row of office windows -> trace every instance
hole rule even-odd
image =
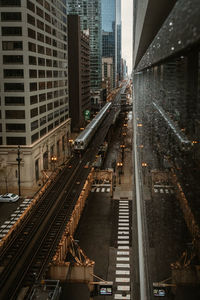
[[[58,25],[57,19],[59,19],[61,22],[59,22],[60,24],[59,28],[64,31],[61,21],[62,22],[67,23],[66,22],[66,6],[64,2],[62,6],[61,3],[58,1],[54,0],[53,3],[56,7],[56,9],[52,4],[52,6],[46,1],[41,0],[37,0],[42,7],[42,9],[29,0],[27,0],[27,8],[34,13],[36,13],[36,14],[50,23],[51,23],[54,25]],[[44,10],[44,7],[48,12],[47,14]]]
[[[25,119],[25,110],[5,110],[5,118],[8,119]],[[38,107],[31,109],[30,113],[31,117],[32,118],[33,118],[46,112],[48,108],[48,110],[52,109],[53,108],[53,104],[51,104],[51,108],[48,107],[46,106],[48,105],[43,105],[38,108]],[[68,111],[67,107],[61,107],[61,108],[51,113],[47,116],[49,121],[54,118],[57,118],[58,116],[63,114]],[[59,107],[59,102],[55,102],[54,104],[54,108]]]
[[[64,59],[66,58],[66,52],[62,52],[55,50],[52,49],[48,47],[40,46],[42,45],[37,45],[34,43],[29,42],[28,45],[28,50],[32,52],[38,52],[38,53],[50,56],[57,57]],[[9,51],[14,50],[18,51],[23,50],[23,42],[21,41],[2,41],[2,50]],[[57,42],[57,47],[65,50],[67,49],[67,45],[59,42]]]
[[[56,98],[62,97],[65,96],[65,90],[56,90],[58,91],[43,93],[39,94],[30,96],[30,104],[33,105],[39,102],[42,102],[47,100],[51,100],[56,99],[56,103],[59,102],[59,104],[57,105],[55,104],[54,107],[60,106],[67,103],[67,97],[63,98],[57,100]],[[5,96],[5,106],[24,106],[25,104],[25,98],[22,96]],[[51,108],[51,103],[48,103],[48,110],[52,109]]]
[[[66,77],[66,71],[60,71],[44,70],[30,69],[29,72],[29,77],[32,78],[53,78],[51,77],[57,78]],[[5,69],[3,70],[4,76],[4,78],[24,78],[24,69]],[[58,83],[59,86],[59,81],[57,81]]]
[[[30,28],[28,28],[28,37],[29,37],[45,44],[51,45],[62,50],[66,50],[67,48],[67,43],[62,43],[61,41],[54,39],[39,32],[37,32]],[[13,36],[11,37],[18,36],[23,36],[22,27],[16,26],[14,27],[1,27],[1,30],[2,36]],[[5,50],[22,50],[23,48],[22,41],[3,41],[2,44],[2,49]],[[61,52],[56,50],[50,51],[51,49],[47,47],[46,50],[46,55],[50,55],[64,59],[66,55],[65,56],[65,52]],[[37,52],[36,51],[36,45],[32,43],[29,43],[29,51]],[[45,47],[43,46],[38,46],[38,52],[44,54],[45,54]],[[62,35],[58,37],[61,40],[67,41],[67,37]],[[55,34],[52,35],[55,36]]]
[[[64,68],[62,69],[66,68],[66,62],[64,61],[55,60],[47,59],[41,57],[29,56],[29,64],[31,65],[35,65],[51,67]],[[25,63],[24,62],[23,57],[23,55],[3,55],[3,64],[16,64],[16,65]]]
[[[63,116],[58,120],[48,125],[48,127],[46,127],[40,130],[40,132],[38,132],[32,135],[31,137],[31,141],[32,143],[36,141],[47,133],[51,131],[69,117],[66,115],[67,116]],[[19,137],[15,136],[13,137],[6,137],[6,144],[9,145],[26,145],[26,137]],[[9,130],[6,132],[12,132],[14,128],[17,125],[18,128],[21,128],[21,132],[24,130],[25,126],[25,124],[7,124],[6,127]],[[2,145],[2,137],[0,137],[0,145]],[[0,130],[1,128],[1,123],[0,125]]]
[[[69,117],[66,116],[63,116],[63,117],[48,125],[48,127],[43,128],[43,129],[36,133],[31,136],[31,142],[33,143],[46,134],[55,128],[65,120]]]
[[[61,81],[57,81],[39,82],[33,82],[29,83],[29,86],[30,92],[40,90],[50,89],[53,88],[62,87],[66,86],[66,82],[62,80]],[[13,91],[20,92],[24,92],[24,83],[18,83],[14,82],[16,83],[4,83],[4,92],[15,92]]]

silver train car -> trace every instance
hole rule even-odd
[[[75,139],[74,144],[74,151],[82,151],[86,149],[89,143],[93,136],[96,131],[107,114],[112,104],[111,102],[108,103],[104,105],[104,106],[94,118],[86,127],[84,131],[80,133],[78,137]]]

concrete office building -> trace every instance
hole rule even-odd
[[[1,103],[0,136],[0,179],[1,191],[16,188],[18,180],[17,149],[20,145],[20,156],[21,160],[20,167],[21,174],[20,181],[22,192],[31,187],[36,187],[41,184],[41,179],[45,180],[43,170],[48,170],[54,168],[53,164],[59,164],[65,160],[69,154],[68,140],[70,135],[70,123],[68,107],[67,48],[67,22],[66,7],[63,1],[38,0],[34,1],[26,0],[0,0],[1,23],[0,52],[1,66],[0,75],[1,81],[0,85]]]
[[[84,127],[85,123],[84,116],[87,110],[91,111],[90,92],[90,56],[89,37],[88,32],[82,32],[80,29],[80,17],[77,15],[68,15],[68,58],[69,80],[69,112],[71,119],[71,127],[72,131],[79,131],[80,127]]]
[[[113,58],[111,57],[103,57],[102,60],[102,88],[105,89],[106,89],[106,94],[109,95],[113,88],[113,76],[114,78],[113,69]]]
[[[80,17],[81,30],[89,30],[90,44],[90,75],[92,102],[100,101],[101,97],[101,83],[102,79],[101,68],[102,61],[101,63],[102,52],[101,45],[102,41],[101,34],[101,0],[70,0],[67,2],[68,10],[68,14],[78,14]]]

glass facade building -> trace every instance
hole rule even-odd
[[[102,0],[102,56],[105,57],[112,57],[113,61],[113,87],[114,85],[115,87],[117,82],[121,76],[118,74],[122,71],[120,71],[121,51],[121,0],[112,0],[108,1],[106,0]]]
[[[102,45],[101,26],[101,0],[69,0],[67,3],[68,14],[77,14],[80,16],[81,30],[89,30],[90,44],[90,72],[91,90],[101,90],[101,66],[102,48],[101,43]]]

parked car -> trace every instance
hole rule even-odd
[[[16,202],[19,198],[20,197],[16,194],[11,193],[7,193],[3,195],[0,195],[0,202]]]

